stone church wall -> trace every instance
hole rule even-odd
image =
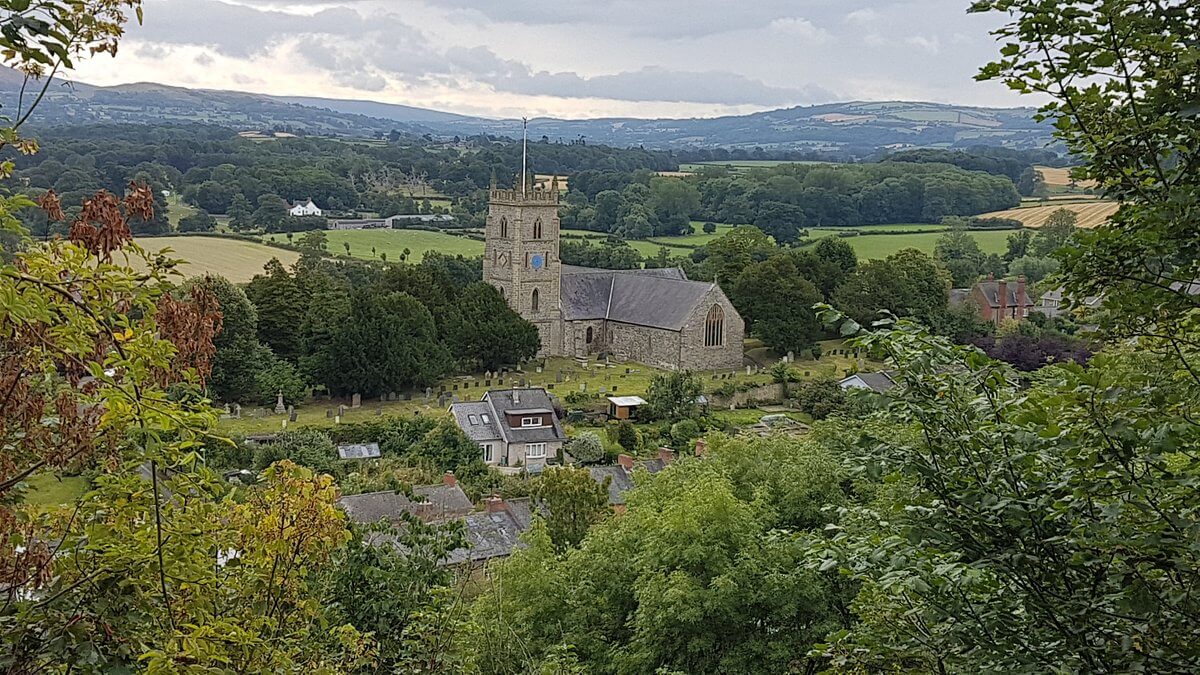
[[[695,306],[686,321],[680,334],[681,346],[679,368],[696,371],[739,369],[743,363],[744,322],[726,296],[718,288],[714,288]],[[709,311],[714,304],[720,305],[724,311],[724,334],[723,345],[716,347],[704,347],[705,325]]]
[[[565,322],[563,332],[562,355],[577,357],[586,357],[590,355],[595,355],[608,350],[608,344],[604,319]],[[589,345],[585,339],[588,327],[592,329],[592,341]]]
[[[612,322],[608,322],[609,349],[618,359],[634,361],[659,368],[676,369],[680,357],[679,342],[679,333],[663,329]]]

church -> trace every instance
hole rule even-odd
[[[744,321],[716,283],[689,281],[681,269],[608,270],[562,265],[560,258],[559,193],[556,180],[546,189],[529,186],[512,189],[491,188],[485,236],[484,280],[499,289],[511,307],[539,329],[542,356],[580,357],[607,354],[616,359],[634,361],[661,368],[696,370],[739,369],[743,364]]]

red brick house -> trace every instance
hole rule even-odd
[[[1026,280],[1023,276],[1014,281],[990,278],[985,281],[977,282],[971,289],[969,297],[971,302],[975,305],[981,318],[998,325],[1004,320],[1024,320],[1035,306],[1026,292]]]

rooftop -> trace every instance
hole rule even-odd
[[[715,285],[708,282],[689,281],[679,268],[648,270],[600,270],[564,265],[561,280],[561,300],[564,320],[606,319],[623,323],[675,330],[681,329],[691,311]]]

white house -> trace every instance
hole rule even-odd
[[[296,203],[292,205],[289,210],[289,215],[298,217],[309,216],[321,216],[323,212],[320,208],[315,205],[310,197],[306,203]]]
[[[461,430],[480,446],[483,461],[505,473],[515,473],[524,470],[529,473],[540,473],[548,460],[558,458],[566,437],[553,408],[553,404],[547,392],[542,388],[510,389],[488,391],[480,401],[455,403],[449,408]]]

